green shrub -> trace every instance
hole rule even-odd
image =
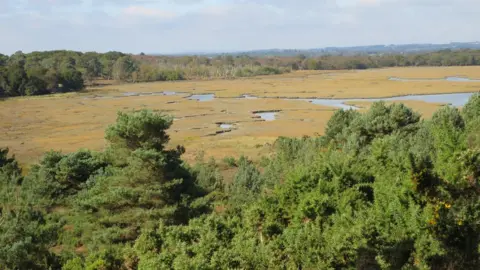
[[[234,157],[228,156],[226,157],[224,157],[223,162],[229,166],[232,167],[237,167],[237,163]]]
[[[120,113],[116,123],[107,129],[108,148],[104,153],[96,153],[84,150],[69,154],[50,152],[22,180],[18,166],[5,149],[0,151],[0,264],[6,269],[59,269],[62,262],[64,269],[370,269],[478,269],[480,265],[480,199],[479,194],[480,150],[474,140],[480,115],[476,113],[478,97],[474,96],[462,112],[455,108],[445,107],[437,111],[430,120],[420,121],[419,115],[403,105],[376,103],[366,112],[337,111],[328,123],[325,137],[278,138],[274,144],[275,154],[262,158],[261,167],[246,157],[224,159],[225,163],[238,169],[224,190],[218,164],[212,158],[206,163],[200,155],[195,165],[188,167],[180,158],[184,148],[166,148],[171,117],[149,111]]]

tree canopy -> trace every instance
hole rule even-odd
[[[479,105],[480,95],[474,95],[462,110],[447,106],[437,111],[430,120],[421,120],[418,114],[401,104],[375,103],[366,113],[338,110],[328,123],[325,135],[320,137],[280,138],[274,144],[275,154],[257,164],[245,157],[226,159],[226,164],[237,171],[230,179],[224,179],[215,160],[205,161],[200,157],[192,167],[181,160],[182,147],[168,148],[168,129],[172,123],[172,117],[146,110],[119,113],[116,123],[108,127],[105,136],[108,144],[104,152],[93,152],[85,149],[72,153],[49,152],[25,175],[7,149],[0,149],[0,265],[6,269],[334,269],[478,269],[480,265],[480,211],[479,180],[480,174]]]

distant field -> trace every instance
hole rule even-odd
[[[107,125],[114,122],[117,111],[147,108],[154,110],[162,110],[176,118],[170,131],[172,145],[181,144],[187,148],[186,159],[191,161],[199,152],[205,152],[205,156],[211,156],[220,159],[226,156],[245,154],[254,158],[271,150],[269,145],[279,136],[297,136],[322,134],[326,123],[336,108],[312,104],[306,101],[275,99],[236,99],[244,93],[261,97],[290,97],[307,98],[312,97],[349,98],[385,97],[412,94],[471,92],[480,90],[480,82],[423,81],[403,82],[389,80],[388,77],[413,78],[443,78],[449,76],[464,76],[475,79],[480,77],[480,67],[429,67],[427,68],[400,68],[376,69],[361,71],[302,71],[281,75],[231,80],[191,81],[116,85],[108,85],[81,93],[27,98],[14,98],[0,101],[0,146],[8,146],[23,164],[36,162],[43,152],[53,149],[69,152],[83,147],[98,150],[104,148],[103,131]],[[428,117],[441,105],[409,100],[406,104]],[[120,97],[127,92],[160,92],[162,91],[188,92],[182,95],[162,96],[142,96]],[[252,112],[270,110],[278,111],[276,121],[261,121]],[[201,102],[186,99],[188,94],[212,93],[218,97],[211,101]],[[223,130],[218,123],[228,123],[233,124],[231,131],[220,135],[215,133]],[[357,106],[368,107],[370,102],[355,102]]]

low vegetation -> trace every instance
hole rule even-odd
[[[144,110],[118,114],[117,121],[106,129],[105,137],[109,145],[103,152],[96,152],[85,149],[72,153],[49,152],[27,174],[23,174],[14,158],[4,148],[0,153],[0,266],[7,269],[321,269],[478,269],[480,265],[480,214],[479,210],[480,144],[480,95],[473,96],[462,110],[447,106],[441,108],[428,120],[421,120],[420,116],[402,104],[374,103],[366,113],[337,110],[328,123],[324,137],[278,138],[275,144],[275,154],[257,164],[244,157],[225,160],[236,172],[232,179],[224,179],[216,162],[199,160],[191,166],[181,160],[184,147],[166,148],[169,137],[166,132],[172,123],[172,118],[161,113]]]

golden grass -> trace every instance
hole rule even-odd
[[[81,93],[72,93],[61,95],[8,99],[0,102],[0,146],[9,146],[22,164],[30,164],[37,161],[44,152],[52,149],[70,152],[82,148],[101,150],[105,147],[104,130],[107,126],[115,121],[117,110],[125,111],[144,108],[163,111],[172,115],[176,118],[169,132],[172,138],[171,145],[182,144],[187,148],[186,159],[192,161],[198,153],[205,152],[205,156],[211,156],[220,159],[226,156],[238,156],[242,154],[257,158],[270,150],[269,145],[279,136],[297,136],[322,134],[326,123],[336,108],[317,105],[302,101],[275,99],[276,98],[251,100],[231,98],[246,94],[268,97],[332,97],[336,98],[359,97],[381,97],[411,94],[445,93],[450,92],[470,92],[480,90],[480,82],[451,82],[443,81],[421,82],[407,82],[389,81],[388,77],[419,78],[440,78],[448,76],[467,76],[471,78],[480,78],[480,67],[443,68],[397,68],[360,71],[301,71],[288,74],[243,79],[199,81],[167,82],[115,85],[93,88]],[[111,98],[126,92],[154,92],[167,90],[194,93],[214,93],[219,98],[206,102],[200,102],[186,99],[182,96],[142,96]],[[440,104],[432,104],[419,101],[404,101],[408,105],[428,118]],[[252,110],[280,110],[275,121],[263,122],[253,116]],[[222,131],[217,122],[233,123],[232,132],[212,136],[218,131]],[[368,107],[370,102],[362,101],[354,104]],[[87,98],[95,95],[108,97],[96,99]]]
[[[194,81],[174,82],[144,83],[140,84],[115,86],[116,91],[126,92],[134,90],[139,91],[162,91],[166,90],[183,91],[194,93],[214,93],[219,97],[236,97],[242,94],[250,94],[265,97],[312,97],[335,98],[349,98],[386,97],[410,94],[445,93],[458,92],[470,92],[480,90],[480,82],[418,81],[402,82],[389,80],[390,77],[413,78],[443,78],[449,76],[466,76],[472,78],[480,78],[480,67],[410,67],[404,68],[374,69],[358,71],[304,71],[288,74],[241,79],[227,80]]]

